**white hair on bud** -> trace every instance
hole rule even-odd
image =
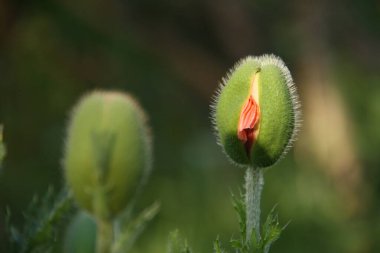
[[[215,92],[211,99],[210,109],[211,113],[210,117],[218,145],[221,146],[223,151],[231,162],[236,165],[240,167],[245,167],[245,165],[239,164],[232,160],[226,152],[224,147],[221,142],[220,137],[218,133],[218,128],[216,122],[216,109],[218,101],[223,89],[227,84],[234,71],[243,64],[248,61],[256,61],[261,67],[269,65],[273,65],[279,68],[281,72],[285,79],[286,84],[289,91],[290,96],[293,110],[293,116],[292,120],[294,125],[292,133],[290,138],[282,154],[275,164],[284,157],[291,148],[296,139],[302,125],[301,115],[302,117],[301,109],[301,105],[297,91],[297,89],[294,83],[291,75],[289,70],[281,58],[272,54],[266,54],[257,57],[255,56],[248,56],[240,60],[231,68],[229,70],[219,83],[218,87]]]
[[[230,157],[225,150],[224,146],[221,142],[221,141],[220,137],[218,133],[218,129],[215,116],[216,114],[216,109],[220,94],[222,93],[223,88],[227,85],[228,81],[237,68],[246,62],[250,60],[257,60],[257,57],[250,56],[246,56],[248,57],[243,58],[238,61],[229,69],[227,73],[222,79],[219,83],[214,95],[211,97],[210,110],[211,110],[210,119],[213,127],[213,131],[217,141],[217,145],[221,146],[223,152],[231,163],[234,164],[239,167],[245,168],[247,166],[236,162],[232,159]]]
[[[302,114],[301,109],[301,105],[295,84],[293,80],[289,70],[281,58],[272,54],[266,54],[256,58],[261,64],[261,66],[272,65],[277,66],[281,71],[285,79],[289,92],[292,104],[293,112],[293,122],[294,126],[292,134],[290,139],[281,156],[279,160],[281,160],[288,152],[292,147],[297,138],[298,133],[302,125],[302,121],[301,118]]]

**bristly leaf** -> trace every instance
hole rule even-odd
[[[238,220],[240,229],[240,232],[243,245],[244,244],[246,240],[246,208],[244,200],[244,195],[240,190],[239,192],[239,196],[235,196],[232,192],[231,194],[233,205],[234,208],[238,216]]]
[[[244,195],[240,191],[240,198],[232,193],[232,199],[234,208],[238,216],[239,223],[240,227],[240,238],[235,238],[230,241],[230,245],[234,253],[268,253],[272,244],[279,238],[282,231],[286,228],[287,224],[281,227],[278,220],[278,216],[275,210],[276,206],[272,208],[260,232],[261,234],[260,238],[257,238],[256,233],[253,232],[251,235],[250,240],[246,240],[246,211],[244,199]],[[226,253],[228,251],[222,250],[220,242],[218,238],[214,243],[214,253]]]
[[[167,253],[190,253],[192,252],[187,243],[187,241],[182,239],[179,235],[179,234],[178,230],[174,230],[176,231],[171,232],[169,236],[168,248]]]
[[[233,206],[237,214],[240,227],[240,238],[235,238],[230,240],[230,246],[233,250],[234,253],[268,253],[272,245],[279,237],[288,224],[281,227],[278,220],[278,214],[275,212],[276,206],[274,206],[268,215],[266,221],[263,225],[262,230],[260,230],[260,238],[253,232],[248,240],[246,237],[246,223],[247,215],[246,217],[245,198],[241,191],[239,197],[231,193]],[[177,230],[169,234],[168,253],[192,253],[186,242],[180,238]],[[229,252],[222,248],[219,238],[214,241],[213,248],[213,253],[225,253]]]
[[[263,226],[263,245],[264,253],[268,253],[272,244],[277,240],[278,240],[282,232],[287,226],[289,222],[284,226],[281,227],[279,223],[278,216],[279,215],[275,212],[276,206],[277,205],[275,205],[270,212],[268,216],[266,221]]]
[[[112,253],[120,253],[129,251],[131,247],[132,247],[136,240],[143,231],[148,223],[159,213],[160,205],[157,201],[150,206],[144,210],[134,219],[128,223],[126,227],[122,227],[120,232],[117,236],[112,248]]]
[[[64,222],[73,211],[73,205],[71,196],[64,190],[56,196],[53,190],[50,188],[40,201],[37,197],[34,197],[32,201],[24,215],[25,222],[23,228],[19,230],[15,227],[9,224],[10,218],[10,211],[8,211],[7,220],[8,225],[7,226],[9,235],[10,247],[10,251],[19,253],[30,252],[38,253],[41,252],[51,252],[55,247],[61,227],[66,223]]]
[[[217,238],[214,242],[214,253],[224,253],[224,251],[221,246],[221,244],[219,238]]]

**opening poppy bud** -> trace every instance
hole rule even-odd
[[[145,114],[131,96],[120,92],[94,92],[83,97],[74,109],[69,122],[64,158],[64,165],[66,180],[79,206],[101,219],[111,219],[124,209],[133,196],[138,186],[147,175],[149,171],[151,159],[150,135],[146,123]]]
[[[238,134],[237,132],[238,137],[244,144],[248,157],[252,146],[254,142],[257,137],[258,131],[258,123],[260,115],[260,111],[258,103],[256,102],[257,98],[257,92],[253,92],[257,89],[257,84],[258,74],[256,74],[254,78],[249,96],[247,100],[244,104],[240,116],[238,126]]]
[[[238,62],[229,72],[222,82],[212,105],[212,116],[218,141],[229,158],[238,165],[260,167],[268,167],[277,162],[287,151],[294,140],[299,127],[300,117],[298,96],[289,71],[281,59],[272,55],[265,55],[260,57],[248,57]]]

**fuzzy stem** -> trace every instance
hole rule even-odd
[[[111,251],[112,244],[113,240],[113,227],[112,222],[108,220],[98,219],[97,222],[97,246],[96,244],[97,253],[110,253]]]
[[[255,230],[257,240],[260,240],[260,215],[261,211],[260,207],[260,203],[264,182],[263,174],[263,170],[258,168],[252,168],[248,167],[246,171],[245,182],[245,188],[246,192],[245,196],[246,212],[246,240],[250,241],[253,230]]]
[[[95,193],[94,198],[94,207],[96,219],[97,226],[96,253],[110,253],[113,242],[114,237],[114,233],[113,222],[109,214],[108,208],[105,200],[106,196],[104,187],[99,187]]]

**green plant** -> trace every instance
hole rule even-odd
[[[260,57],[248,57],[238,62],[227,74],[219,88],[211,106],[213,123],[215,128],[218,141],[227,157],[236,165],[240,167],[247,167],[245,178],[244,193],[237,196],[232,194],[233,205],[238,217],[240,229],[240,237],[231,239],[230,246],[232,252],[241,253],[268,253],[272,245],[280,236],[287,225],[281,226],[274,206],[262,226],[260,220],[261,211],[260,204],[264,181],[264,170],[278,161],[287,153],[295,139],[300,126],[300,106],[297,93],[289,71],[281,59],[272,55],[265,55]],[[169,241],[168,253],[191,252],[189,246],[180,238],[177,232],[170,236]],[[214,243],[214,253],[228,253],[218,238]]]
[[[279,225],[277,216],[272,209],[262,228],[260,220],[261,211],[260,204],[264,181],[263,173],[265,168],[273,165],[283,157],[292,145],[300,124],[300,116],[298,96],[289,71],[281,59],[272,55],[266,55],[259,57],[248,57],[240,61],[229,72],[222,82],[212,105],[212,116],[218,140],[224,151],[233,163],[241,167],[247,167],[245,179],[245,194],[239,198],[233,196],[234,206],[239,218],[241,238],[232,240],[230,245],[238,252],[260,252],[267,253],[273,242],[278,239],[283,228]],[[218,239],[214,245],[215,252],[224,252]]]
[[[141,188],[150,172],[152,151],[151,146],[151,137],[144,113],[135,100],[125,93],[96,91],[84,96],[74,108],[69,122],[63,163],[67,187],[59,194],[54,194],[51,189],[40,201],[36,196],[25,215],[25,224],[20,230],[10,223],[10,211],[8,211],[7,226],[10,238],[12,252],[51,252],[56,250],[58,237],[63,229],[65,221],[72,220],[65,233],[64,252],[99,253],[121,253],[128,252],[146,226],[158,214],[159,204],[155,203],[136,215],[132,215],[135,201]],[[218,141],[229,159],[236,165],[246,168],[244,192],[237,195],[232,194],[233,205],[238,217],[240,228],[239,237],[232,239],[227,247],[217,239],[214,243],[214,253],[225,253],[231,250],[238,253],[268,253],[272,245],[280,236],[286,225],[281,227],[274,207],[262,225],[260,220],[261,212],[260,204],[264,181],[265,169],[272,166],[284,156],[294,142],[300,123],[300,117],[298,97],[289,71],[280,59],[271,54],[259,57],[248,57],[242,60],[227,74],[219,88],[212,107],[212,116]],[[175,231],[169,235],[168,253],[192,253],[188,243]],[[0,128],[0,164],[5,155],[5,147],[2,141],[2,128]]]
[[[24,213],[24,224],[22,228],[17,228],[10,223],[11,219],[11,210],[7,210],[6,226],[9,236],[9,251],[12,252],[22,253],[33,252],[53,252],[59,245],[57,243],[63,229],[66,221],[69,220],[74,209],[73,207],[71,195],[64,189],[58,194],[54,193],[53,189],[51,187],[41,199],[37,196],[34,197],[28,208]]]
[[[6,221],[9,238],[9,251],[14,252],[55,252],[61,244],[57,242],[65,228],[65,221],[72,219],[75,209],[79,206],[79,213],[68,228],[65,236],[64,251],[69,252],[93,252],[95,248],[98,253],[110,252],[115,253],[123,253],[129,250],[149,222],[157,215],[160,206],[156,202],[135,216],[133,213],[134,205],[137,195],[146,181],[150,171],[151,163],[151,139],[145,115],[134,99],[127,94],[119,92],[103,92],[97,91],[85,96],[74,109],[69,124],[63,163],[68,189],[57,195],[51,190],[40,200],[36,196],[24,214],[25,220],[24,225],[20,230],[10,223],[11,213],[9,209]],[[6,153],[2,141],[0,128],[0,159]],[[88,212],[90,216],[84,215],[83,211]]]
[[[168,247],[167,252],[170,253],[190,253],[192,252],[186,240],[182,239],[177,229],[169,234]]]
[[[115,224],[120,222],[120,213],[130,204],[139,187],[145,180],[149,173],[151,160],[151,144],[149,131],[146,125],[146,119],[142,110],[129,95],[118,92],[94,92],[82,98],[74,109],[69,123],[64,160],[64,164],[67,183],[76,201],[80,207],[91,213],[96,221],[97,235],[97,243],[96,248],[98,253],[115,252],[123,252],[125,244],[133,235],[128,227],[117,225],[123,229],[120,233],[115,233]],[[157,208],[153,208],[147,218],[143,217],[142,219],[149,219],[155,215]],[[132,230],[137,231],[138,227]]]

